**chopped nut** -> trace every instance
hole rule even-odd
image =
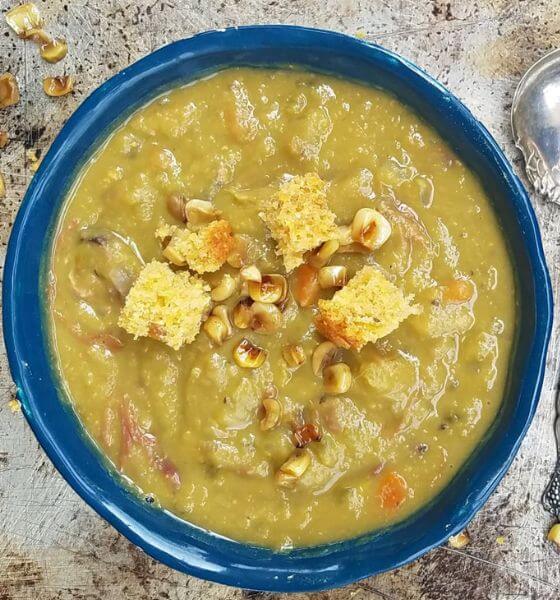
[[[329,261],[332,256],[336,253],[340,246],[340,243],[336,240],[329,240],[321,245],[319,248],[312,253],[307,262],[312,266],[316,268],[320,268],[326,265]]]
[[[6,193],[5,183],[2,174],[0,174],[0,199],[5,197]]]
[[[351,372],[349,366],[344,363],[338,363],[324,367],[323,374],[324,391],[330,394],[342,394],[347,392],[351,386],[352,380]]]
[[[237,286],[237,282],[235,278],[228,274],[225,274],[220,282],[216,287],[212,289],[211,293],[211,297],[213,301],[218,302],[222,302],[229,298],[234,292]]]
[[[353,220],[352,227],[352,236],[353,240],[372,250],[379,248],[387,241],[391,234],[391,226],[388,220],[382,214],[375,210],[370,208],[361,208],[356,214]]]
[[[277,483],[281,485],[290,485],[292,484],[303,475],[310,465],[311,461],[310,455],[305,451],[297,451],[283,463],[276,475]]]
[[[0,108],[4,108],[15,104],[20,100],[19,90],[16,78],[10,73],[5,73],[0,76]]]
[[[262,283],[262,275],[260,271],[256,265],[249,265],[244,267],[240,271],[240,275],[243,280],[249,282],[253,282]]]
[[[252,317],[252,308],[253,301],[249,298],[244,298],[238,302],[238,304],[234,307],[232,315],[234,325],[240,329],[245,329],[249,327],[251,323]]]
[[[43,24],[43,19],[37,6],[32,3],[24,3],[13,8],[7,12],[5,16],[8,24],[19,37],[24,39],[28,39],[30,32],[42,28]]]
[[[47,42],[42,44],[40,52],[42,58],[46,61],[53,64],[58,62],[66,56],[68,51],[68,47],[64,39],[60,38],[54,38],[56,39],[51,39]]]
[[[180,194],[170,194],[167,198],[166,202],[166,206],[169,213],[178,220],[184,223],[188,222],[187,221],[186,206],[187,201],[185,197]]]
[[[7,133],[3,131],[0,131],[0,149],[4,148],[9,142],[9,137]]]
[[[319,297],[320,292],[320,288],[318,280],[318,270],[314,267],[308,264],[303,264],[298,267],[294,274],[293,288],[293,293],[296,300],[301,307],[307,307],[313,305]]]
[[[51,97],[58,97],[66,95],[72,92],[74,88],[74,78],[71,76],[59,76],[55,77],[46,77],[43,82],[43,89],[46,94]]]
[[[550,541],[556,544],[556,545],[560,546],[560,523],[556,523],[556,524],[552,526],[548,533],[547,538]]]
[[[272,333],[278,330],[283,325],[283,317],[281,311],[276,305],[262,302],[254,302],[251,307],[251,317],[250,326],[256,333],[267,334]]]
[[[207,335],[215,344],[220,345],[227,339],[227,328],[223,321],[218,316],[210,315],[203,325],[203,330]]]
[[[315,350],[312,357],[312,369],[315,375],[320,376],[325,368],[334,362],[338,353],[338,349],[336,345],[328,340],[320,344]]]
[[[268,354],[266,350],[258,346],[253,345],[248,339],[243,338],[234,350],[233,354],[235,362],[241,367],[246,368],[259,368],[264,362]]]
[[[321,437],[320,431],[316,425],[312,423],[308,423],[294,430],[294,437],[295,443],[298,448],[302,448],[306,446],[310,443],[316,441],[320,441]]]
[[[280,403],[276,398],[267,398],[262,399],[262,404],[264,411],[264,416],[260,422],[260,428],[264,431],[271,430],[279,424],[282,416],[282,407]]]
[[[273,304],[280,303],[287,297],[288,287],[286,278],[281,275],[276,274],[264,275],[263,274],[261,282],[255,281],[248,281],[248,289],[250,297],[256,301]]]
[[[295,368],[299,367],[305,362],[306,358],[305,353],[303,347],[299,345],[290,344],[285,346],[282,351],[282,355],[285,361],[290,367]]]
[[[233,334],[233,329],[231,324],[227,307],[224,305],[216,305],[213,309],[211,314],[221,319],[225,326],[227,334],[225,339],[229,339]]]
[[[206,224],[221,217],[221,211],[215,208],[211,202],[197,199],[193,199],[186,202],[185,211],[186,217],[188,222],[193,225],[199,225]]]
[[[347,284],[347,269],[343,266],[325,266],[320,269],[318,277],[319,284],[323,289],[332,288],[340,288]]]
[[[467,531],[465,530],[455,535],[450,537],[448,541],[448,545],[456,549],[460,549],[466,547],[470,542],[470,537]]]

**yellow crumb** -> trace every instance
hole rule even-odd
[[[17,413],[21,411],[21,406],[18,400],[16,399],[11,399],[7,404],[13,414]]]
[[[304,262],[304,254],[309,251],[315,249],[325,241],[336,238],[337,232],[335,221],[336,215],[328,208],[326,193],[326,184],[316,173],[309,173],[303,176],[297,176],[280,186],[279,191],[260,215],[268,227],[277,244],[277,254],[282,255],[286,270],[290,271]]]
[[[224,219],[214,221],[196,231],[166,224],[161,225],[156,231],[156,237],[162,241],[170,238],[163,252],[163,256],[172,263],[179,266],[187,266],[198,273],[215,272],[223,265],[233,249],[234,241],[231,225]]]
[[[365,266],[350,280],[346,286],[334,294],[332,300],[322,300],[318,301],[319,313],[316,324],[320,332],[334,343],[343,348],[353,348],[359,350],[369,342],[374,342],[390,333],[398,327],[400,323],[411,315],[418,313],[419,308],[410,304],[412,296],[405,297],[402,291],[392,283],[378,270],[371,266]]]
[[[500,535],[496,537],[496,543],[500,545],[503,545],[505,542],[505,537]]]
[[[365,31],[361,30],[360,30],[356,32],[355,37],[361,40],[363,40],[367,38],[367,35]]]
[[[203,317],[210,307],[210,288],[204,281],[185,272],[174,273],[167,264],[153,261],[144,267],[128,294],[118,321],[119,326],[135,337],[148,336],[161,341],[178,350],[183,344],[193,342],[200,329]]]

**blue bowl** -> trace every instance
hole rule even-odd
[[[541,388],[552,319],[552,292],[535,217],[526,192],[491,135],[454,96],[415,66],[380,47],[336,33],[288,26],[261,26],[205,33],[164,47],[121,72],[97,89],[79,108],[60,132],[32,181],[14,225],[9,244],[3,283],[4,335],[11,370],[24,414],[48,456],[78,494],[124,535],[155,558],[176,569],[206,579],[240,587],[274,591],[305,591],[335,587],[405,564],[445,541],[449,536],[464,528],[505,474],[533,417]],[[518,335],[505,399],[495,423],[466,464],[438,497],[408,519],[389,528],[346,541],[282,553],[232,541],[185,522],[164,511],[150,507],[121,481],[83,430],[73,410],[60,391],[50,350],[48,329],[44,311],[46,262],[56,221],[68,189],[83,164],[109,132],[132,111],[162,91],[221,69],[238,65],[265,67],[289,65],[336,75],[383,88],[399,97],[439,131],[463,160],[479,176],[494,206],[508,242],[517,275]]]

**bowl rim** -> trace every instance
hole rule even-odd
[[[129,66],[109,79],[91,93],[78,107],[56,137],[26,193],[15,220],[8,244],[3,283],[3,315],[4,337],[10,369],[25,416],[39,442],[59,472],[83,500],[122,534],[154,558],[177,570],[215,582],[264,591],[312,591],[338,587],[406,564],[445,542],[452,535],[463,529],[482,506],[508,469],[530,424],[537,405],[543,380],[547,349],[552,327],[552,289],[535,213],[525,189],[491,134],[451,92],[413,63],[378,45],[334,31],[287,25],[252,25],[204,32],[166,45]],[[531,357],[533,389],[524,413],[522,426],[508,448],[505,460],[491,468],[484,488],[473,494],[468,510],[463,510],[455,523],[443,524],[422,546],[403,549],[398,558],[381,567],[346,564],[343,569],[332,567],[321,568],[319,574],[313,569],[297,569],[282,561],[282,568],[270,566],[270,573],[282,573],[282,577],[252,573],[250,564],[213,564],[211,559],[204,562],[194,553],[188,562],[175,556],[173,543],[157,538],[109,501],[98,496],[99,491],[74,470],[54,438],[34,412],[28,409],[26,398],[37,395],[26,383],[26,355],[15,323],[16,303],[17,258],[25,249],[22,233],[25,229],[33,199],[38,193],[40,181],[49,168],[53,156],[73,133],[73,128],[98,101],[118,85],[162,61],[172,61],[175,52],[188,52],[195,55],[209,45],[219,43],[231,49],[239,47],[250,49],[254,34],[281,38],[284,44],[289,45],[291,36],[302,36],[318,45],[328,45],[333,52],[352,52],[362,55],[371,53],[381,56],[444,97],[460,119],[479,134],[488,146],[512,191],[512,203],[523,216],[523,240],[528,252],[536,286],[535,295],[539,301],[535,308],[537,319]],[[206,532],[210,545],[218,543],[221,537],[211,532]],[[353,538],[337,544],[350,544],[359,538]]]

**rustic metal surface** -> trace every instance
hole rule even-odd
[[[18,77],[23,100],[13,108],[0,111],[0,129],[7,129],[14,139],[0,154],[0,172],[6,176],[7,197],[0,202],[0,238],[2,263],[11,224],[32,173],[26,160],[26,148],[46,149],[69,114],[90,91],[116,71],[163,44],[202,30],[258,22],[276,22],[317,26],[365,36],[415,61],[456,93],[489,128],[521,174],[521,157],[512,144],[509,127],[509,112],[514,86],[525,69],[548,50],[560,45],[560,0],[233,0],[147,0],[125,4],[123,0],[37,1],[46,18],[49,31],[66,36],[71,52],[63,62],[53,66],[42,62],[34,45],[17,40],[0,19],[0,73],[9,70]],[[257,594],[210,584],[178,574],[148,558],[92,512],[58,475],[38,445],[20,413],[12,413],[8,404],[13,392],[3,349],[0,358],[0,600],[40,598],[44,600],[91,599],[171,600],[264,598],[277,600],[279,595]],[[539,500],[554,464],[553,407],[560,341],[557,324],[548,359],[548,371],[537,415],[511,470],[469,528],[473,542],[463,550],[440,548],[409,566],[334,592],[294,596],[295,600],[318,599],[479,600],[560,599],[560,554],[544,537],[551,523]],[[560,207],[534,198],[556,293],[560,282]],[[68,98],[46,99],[40,86],[42,76],[65,72],[77,75],[76,93]],[[0,13],[9,8],[13,0],[0,0]]]

